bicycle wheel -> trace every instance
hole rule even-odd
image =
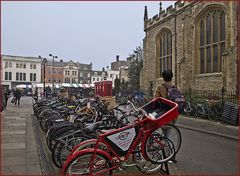
[[[191,117],[195,116],[196,112],[196,108],[192,105],[190,104],[186,104],[185,108],[184,106],[184,111],[187,116]]]
[[[211,120],[216,121],[218,118],[218,111],[215,107],[211,107],[209,110],[210,121]]]
[[[153,132],[148,138],[146,143],[144,147],[144,151],[149,161],[154,164],[162,164],[172,159],[175,155],[175,149],[173,143],[168,138],[164,137],[162,137],[162,135],[157,132]]]
[[[111,162],[107,157],[97,152],[98,153],[95,153],[95,158],[93,162],[92,160],[94,153],[94,152],[77,152],[73,157],[72,159],[67,161],[66,166],[63,168],[61,176],[62,175],[85,175],[83,176],[90,175],[112,175],[112,170],[108,169],[112,167]],[[90,168],[91,164],[93,166]]]
[[[197,107],[196,112],[196,116],[202,118],[206,115],[206,114],[203,108],[201,107]]]
[[[77,138],[76,136],[68,139],[58,139],[55,144],[53,148],[52,154],[52,158],[53,162],[57,167],[61,168],[63,164],[66,160],[69,154],[72,150],[78,143],[82,142],[83,138],[78,136]]]
[[[132,159],[135,164],[135,166],[141,173],[146,174],[153,174],[157,172],[161,169],[162,165],[163,164],[154,164],[149,161],[146,161],[142,155],[141,153],[140,146],[138,146],[135,150],[134,154],[132,155]]]
[[[181,133],[179,129],[176,125],[172,124],[167,124],[163,126],[162,127],[162,131],[163,129],[164,136],[171,140],[171,141],[173,144],[175,148],[175,155],[177,154],[181,146],[182,142],[182,137]]]

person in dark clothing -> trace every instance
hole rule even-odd
[[[6,104],[5,105],[7,108],[7,103],[9,98],[11,94],[11,93],[9,89],[5,89],[4,92],[4,96]]]
[[[38,101],[38,88],[36,88],[34,95],[35,100]]]
[[[48,85],[46,88],[46,97],[47,99],[50,95],[51,97],[51,92],[52,92],[50,87]]]
[[[20,104],[21,92],[18,88],[15,92],[15,95],[14,95],[16,99],[15,104],[16,105],[17,103],[19,107]]]

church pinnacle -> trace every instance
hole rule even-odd
[[[148,19],[148,15],[147,6],[145,6],[144,15],[144,21],[147,21]]]

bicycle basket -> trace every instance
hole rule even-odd
[[[165,99],[161,97],[157,97],[159,98],[156,98],[151,101],[141,108],[147,113],[148,118],[150,118],[155,123],[159,126],[161,126],[169,122],[178,117],[178,104],[169,100]]]

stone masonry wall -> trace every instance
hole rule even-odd
[[[163,83],[162,78],[159,78],[156,54],[156,35],[164,28],[169,29],[172,33],[172,55],[174,79],[173,81],[177,80],[177,85],[184,91],[189,89],[190,86],[194,90],[220,90],[223,86],[228,90],[236,90],[236,84],[237,80],[236,76],[237,64],[236,66],[237,52],[237,43],[236,39],[237,31],[237,13],[236,2],[232,1],[217,2],[195,1],[194,2],[181,5],[177,4],[176,18],[176,34],[175,31],[175,15],[173,11],[167,10],[165,16],[162,14],[145,22],[145,29],[146,35],[143,41],[144,45],[144,66],[141,72],[141,88],[148,96],[149,86],[149,82],[153,81],[153,91],[157,85]],[[196,24],[198,16],[202,11],[211,5],[223,7],[226,11],[226,41],[225,45],[226,51],[226,55],[223,59],[223,67],[222,72],[218,73],[204,74],[199,74],[199,70],[200,64],[198,60],[197,50],[196,46],[199,41],[196,37]],[[175,34],[176,36],[176,58],[175,55]],[[175,75],[175,63],[176,64],[177,71]]]

